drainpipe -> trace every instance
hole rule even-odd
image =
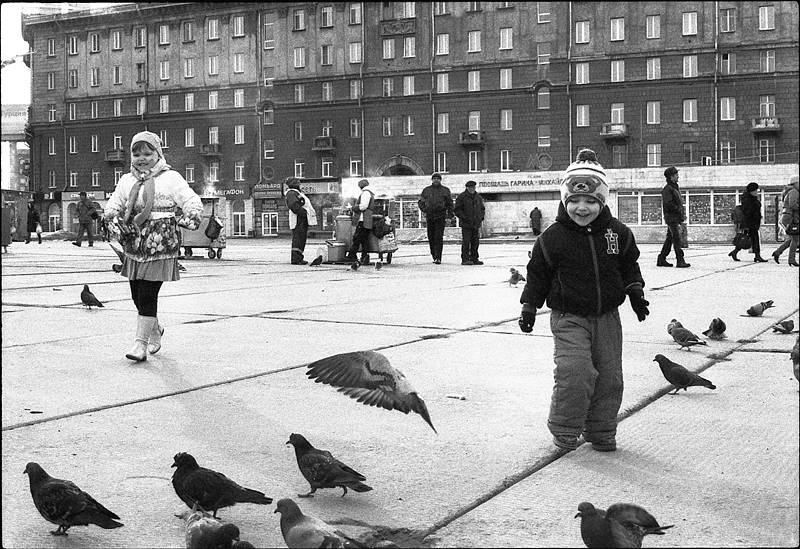
[[[63,140],[63,155],[64,177],[64,186],[61,192],[66,192],[69,184],[68,159],[67,152],[67,131],[64,122],[64,113],[62,112],[60,119],[60,124],[62,128]],[[68,54],[64,54],[64,69],[65,81],[68,85],[64,87],[62,94],[62,100],[64,112],[67,110],[67,92],[69,83]],[[65,33],[65,52],[68,52],[69,42],[69,38]],[[62,204],[63,202],[63,195],[62,197]],[[66,218],[66,211],[65,213],[65,220]]]
[[[259,109],[263,104],[262,89],[264,76],[263,71],[263,44],[260,33],[263,28],[262,23],[262,11],[257,7],[258,12],[257,19],[256,44],[258,65],[259,69],[258,73],[260,77],[257,83],[257,87],[258,97],[255,112],[258,141],[258,153],[259,161],[258,182],[262,182],[263,172],[264,149],[263,144],[263,124],[262,117],[264,115],[259,113]],[[251,222],[253,236],[255,237],[255,229],[257,216],[256,201],[254,194],[251,188],[251,198],[253,209],[253,215]]]
[[[361,125],[361,140],[362,176],[366,177],[366,159],[365,136],[366,132],[365,121],[364,106],[362,101],[363,91],[363,67],[366,54],[365,28],[367,19],[366,14],[366,7],[367,3],[362,2],[362,19],[361,30],[362,58],[359,67],[359,79],[358,102],[360,111]]]
[[[718,107],[719,109],[718,92],[719,58],[718,41],[719,36],[718,19],[718,7],[719,1],[714,1],[714,47],[715,59],[714,82],[714,114],[714,141],[713,145],[714,151],[714,165],[718,165],[719,161],[719,148],[718,144],[719,118]]]
[[[431,1],[430,6],[431,34],[429,42],[431,83],[429,91],[429,99],[431,107],[431,123],[432,145],[432,153],[431,172],[437,171],[436,158],[436,112],[433,94],[435,86],[434,59],[435,55],[435,4]]]
[[[569,115],[569,150],[567,160],[568,164],[573,154],[573,109],[571,93],[572,62],[571,57],[573,15],[572,14],[572,2],[569,2],[568,9],[568,40],[567,49],[568,71],[568,78],[566,86],[566,93],[568,101]]]

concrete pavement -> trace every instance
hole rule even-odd
[[[798,315],[798,271],[784,264],[730,261],[727,247],[694,245],[686,252],[691,270],[655,268],[658,245],[640,245],[651,315],[639,324],[627,303],[623,305],[625,392],[616,453],[601,454],[584,445],[569,455],[554,451],[546,425],[552,382],[552,342],[546,310],[539,313],[533,334],[522,334],[516,326],[521,288],[508,287],[508,267],[525,268],[530,242],[482,243],[483,266],[461,267],[458,244],[446,244],[443,265],[431,265],[427,244],[403,245],[383,270],[326,265],[316,268],[289,265],[289,241],[229,240],[222,260],[187,259],[181,282],[164,284],[158,310],[166,328],[162,352],[137,365],[123,358],[133,339],[135,313],[126,280],[110,271],[116,257],[106,243],[78,249],[66,242],[14,243],[2,258],[3,547],[183,547],[183,523],[172,515],[184,507],[170,485],[172,456],[179,451],[191,452],[200,463],[277,499],[292,496],[306,513],[343,523],[342,529],[374,541],[371,530],[406,546],[583,546],[575,513],[581,500],[603,508],[620,501],[641,504],[665,524],[676,524],[663,536],[648,536],[644,546],[798,546],[798,387],[787,355],[797,336],[773,334],[771,324]],[[366,407],[304,376],[305,364],[330,354],[361,349],[378,349],[408,376],[428,405],[438,436],[417,416]],[[75,527],[67,539],[54,538],[33,505],[23,467],[36,460],[53,476],[72,480],[121,517],[125,527],[114,530]],[[286,442],[295,431],[366,475],[373,492],[340,496],[340,490],[321,490],[312,500],[295,498],[309,489]],[[241,504],[218,513],[239,526],[243,537],[259,547],[283,547],[274,506]],[[659,352],[714,381],[718,389],[692,388],[673,397],[652,356]],[[728,339],[681,352],[665,330],[672,317],[699,334],[715,316],[726,320]],[[79,292],[85,282],[107,307],[89,311],[80,305]],[[776,302],[761,318],[746,317],[746,308],[769,298]],[[307,245],[311,256],[319,241]]]

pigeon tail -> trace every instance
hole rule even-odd
[[[273,502],[273,498],[267,497],[264,493],[248,488],[243,488],[237,498],[237,503],[250,503],[268,505]]]

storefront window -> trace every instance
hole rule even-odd
[[[732,220],[731,215],[733,210],[736,205],[736,197],[734,192],[723,194],[715,191],[713,200],[714,216],[714,225],[728,225],[732,224]]]
[[[688,219],[688,224],[704,224],[706,225],[711,223],[711,196],[709,192],[704,194],[690,194],[688,200],[688,208],[689,212]]]
[[[639,199],[637,194],[624,195],[620,194],[617,199],[618,219],[622,222],[628,225],[639,225]]]
[[[776,212],[781,212],[780,201],[781,193],[767,192],[763,194],[762,206],[763,204],[763,217],[762,224],[767,225],[774,225],[776,221]]]
[[[400,209],[401,213],[400,228],[421,228],[426,226],[418,206],[418,198],[414,197],[415,198],[403,198],[399,199],[401,207]]]
[[[641,198],[641,225],[658,225],[662,224],[662,210],[661,193],[654,195],[644,194]]]

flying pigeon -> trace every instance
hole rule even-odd
[[[353,261],[350,266],[350,270],[357,271],[360,265],[361,264],[357,261]]]
[[[679,343],[681,350],[685,347],[690,350],[690,347],[694,345],[707,345],[707,343],[699,338],[699,337],[687,329],[686,329],[675,319],[672,320],[668,326],[668,332],[673,338],[675,342]]]
[[[426,404],[401,371],[395,369],[384,355],[373,351],[358,351],[339,354],[321,359],[308,365],[307,376],[319,383],[324,383],[338,388],[339,391],[368,406],[378,406],[390,410],[395,409],[407,414],[412,411],[418,413],[431,427],[436,432],[431,420]]]
[[[121,262],[124,263],[125,257],[123,250],[117,246],[113,243],[109,241],[109,245],[118,257]],[[122,264],[112,264],[112,270],[117,273],[121,272],[122,268]]]
[[[790,354],[790,357],[793,363],[793,371],[796,378],[800,381],[800,336],[799,334],[797,340]]]
[[[686,391],[687,387],[696,386],[703,386],[713,390],[717,388],[710,381],[690,371],[684,367],[668,359],[661,354],[657,354],[654,359],[659,365],[665,379],[675,387],[675,392],[670,394],[677,394],[680,389]]]
[[[581,536],[587,548],[642,548],[642,538],[647,535],[663,535],[665,530],[675,525],[660,526],[656,519],[644,509],[636,505],[619,503],[611,505],[607,510],[597,509],[591,503],[583,502],[578,507],[578,512],[574,518],[581,517]]]
[[[81,293],[81,302],[91,310],[91,306],[100,307],[105,307],[94,295],[89,289],[88,284],[85,284],[83,289]]]
[[[319,266],[323,261],[323,257],[322,255],[318,255],[310,264],[310,266]]]
[[[188,506],[192,508],[196,502],[205,510],[213,511],[213,517],[216,518],[217,510],[240,503],[270,504],[273,500],[261,492],[243,487],[231,480],[221,473],[208,469],[199,466],[193,456],[184,452],[175,455],[174,462],[171,467],[177,467],[171,480],[177,496]]]
[[[303,514],[299,507],[292,499],[286,498],[278,501],[274,513],[280,513],[280,528],[288,549],[317,547],[321,548],[366,547],[317,517]]]
[[[526,281],[526,280],[519,271],[512,267],[510,270],[511,274],[508,280],[509,286],[513,285],[516,287],[519,281]]]
[[[703,335],[712,339],[719,340],[723,339],[727,337],[725,333],[726,327],[726,323],[719,318],[714,318],[711,322],[709,329],[703,332]]]
[[[767,301],[758,303],[752,306],[746,311],[749,316],[756,317],[761,316],[766,309],[773,307],[773,300],[769,300]]]
[[[794,329],[794,321],[790,319],[776,324],[772,326],[774,332],[778,332],[784,334],[791,334]]]
[[[239,540],[239,529],[234,523],[223,523],[214,518],[195,503],[187,519],[185,539],[187,549],[204,549],[208,548],[231,549],[234,542]]]
[[[86,526],[93,524],[105,529],[112,529],[122,527],[122,523],[116,521],[119,517],[96,501],[92,496],[82,490],[71,481],[58,479],[49,476],[38,463],[30,462],[26,466],[24,473],[29,474],[30,488],[34,503],[37,509],[46,520],[59,526],[57,530],[50,532],[54,535],[68,535],[67,530],[74,526]]]
[[[372,491],[372,487],[360,482],[367,480],[364,476],[337,459],[328,451],[315,448],[300,434],[292,433],[286,444],[290,444],[294,447],[299,468],[302,474],[310,484],[312,490],[306,494],[298,494],[298,497],[312,497],[318,488],[330,488],[343,487],[343,498],[348,488],[360,492]]]

